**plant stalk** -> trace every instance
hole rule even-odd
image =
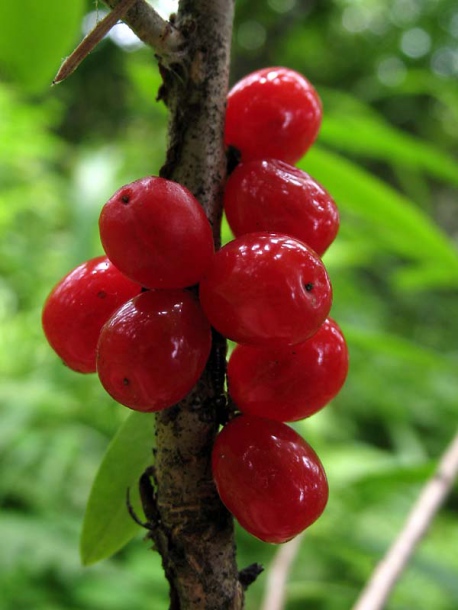
[[[225,365],[226,341],[215,332],[211,357],[202,378],[183,402],[156,415],[155,481],[157,510],[160,517],[160,523],[153,540],[162,557],[165,573],[170,585],[171,610],[240,610],[243,606],[243,590],[236,565],[233,520],[219,499],[211,474],[211,452],[221,418],[221,405],[223,389],[221,373]],[[173,25],[185,36],[187,52],[183,59],[171,65],[160,65],[163,81],[159,96],[170,110],[168,153],[160,175],[187,187],[201,203],[213,228],[215,247],[219,247],[223,189],[226,176],[226,159],[223,142],[223,135],[234,5],[233,0],[182,0]]]

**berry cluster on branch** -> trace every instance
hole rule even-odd
[[[334,240],[340,223],[337,208],[330,194],[308,174],[294,166],[314,142],[320,126],[322,114],[320,98],[310,83],[295,71],[281,67],[261,69],[241,80],[228,94],[224,144],[241,159],[225,184],[224,209],[235,238],[215,253],[211,227],[198,200],[184,186],[158,176],[145,177],[119,189],[102,208],[99,225],[105,256],[87,261],[68,274],[53,288],[43,308],[43,329],[50,344],[67,366],[81,373],[97,372],[103,386],[116,401],[134,410],[148,412],[163,410],[179,402],[191,391],[205,369],[211,349],[211,327],[236,344],[227,364],[228,392],[237,412],[218,434],[212,453],[213,478],[223,503],[246,530],[266,542],[285,543],[315,521],[324,510],[328,496],[328,485],[323,467],[313,448],[286,423],[306,418],[323,408],[340,391],[348,371],[348,350],[339,325],[329,317],[332,301],[331,283],[321,257]]]

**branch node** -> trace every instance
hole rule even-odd
[[[143,42],[154,49],[158,58],[166,65],[170,65],[179,61],[186,49],[185,37],[174,25],[172,21],[166,21],[144,0],[106,0],[106,4],[112,9],[87,35],[77,47],[63,62],[52,82],[54,86],[69,77],[117,23],[122,19]]]
[[[245,592],[251,584],[253,584],[260,574],[264,571],[264,567],[258,563],[253,563],[248,566],[240,571],[238,575],[240,584]]]

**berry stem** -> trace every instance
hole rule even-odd
[[[243,606],[243,588],[237,571],[232,518],[219,499],[211,474],[211,452],[221,418],[221,363],[225,357],[226,341],[215,333],[209,362],[203,375],[192,392],[180,403],[156,415],[155,482],[156,490],[154,499],[160,519],[153,535],[155,545],[162,557],[165,573],[170,585],[171,610],[240,610]],[[223,187],[226,176],[226,160],[223,142],[223,134],[234,4],[232,0],[182,0],[173,25],[187,38],[187,52],[171,65],[159,62],[163,81],[159,96],[170,110],[168,153],[160,175],[186,186],[201,203],[212,226],[215,245],[219,247]]]

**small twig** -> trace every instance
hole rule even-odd
[[[244,591],[255,582],[259,575],[264,571],[264,567],[258,563],[254,563],[239,571],[238,576],[240,582]]]
[[[353,608],[353,610],[382,610],[391,592],[406,566],[416,547],[426,532],[437,512],[449,493],[458,474],[458,432],[443,455],[434,475],[426,484],[421,492],[406,521],[404,527],[391,547],[374,571]]]
[[[73,52],[65,59],[53,81],[53,85],[63,81],[74,72],[81,63],[92,51],[100,42],[112,28],[124,15],[137,0],[121,0],[112,11],[105,16],[85,37]]]
[[[143,42],[153,47],[158,55],[164,54],[175,53],[184,43],[181,33],[170,23],[162,18],[152,7],[142,0],[121,0],[117,2],[113,0],[107,4],[113,9],[89,32],[73,52],[63,62],[52,84],[56,85],[70,76],[108,33],[121,19],[126,22]],[[140,28],[138,24],[138,9],[144,17]],[[128,13],[132,7],[136,10],[135,15],[132,19],[128,18]]]
[[[260,610],[283,610],[286,596],[285,589],[289,573],[299,550],[303,538],[303,534],[301,534],[279,548],[275,555],[267,574],[267,580],[263,603]]]
[[[163,19],[150,4],[144,0],[136,0],[133,5],[124,16],[123,20],[132,30],[142,42],[153,48],[162,61],[163,65],[169,65],[175,59],[180,57],[185,50],[186,42],[185,38],[180,30],[174,26],[172,22]],[[105,4],[114,10],[123,0],[104,0]]]

